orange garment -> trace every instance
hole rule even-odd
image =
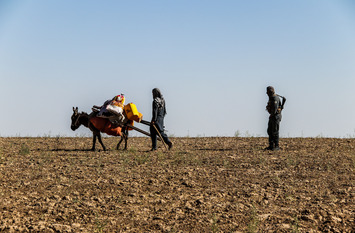
[[[123,103],[118,101],[112,100],[110,104],[116,106],[123,108],[125,106],[122,104]]]
[[[99,131],[107,134],[113,136],[122,136],[122,132],[121,134],[122,128],[120,127],[116,127],[111,123],[109,119],[105,118],[98,117],[94,117],[90,119],[90,121]]]

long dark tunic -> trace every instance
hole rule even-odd
[[[269,142],[270,146],[279,146],[279,126],[282,118],[281,111],[281,101],[279,97],[280,96],[274,95],[273,96],[269,96],[268,109],[270,115],[269,118],[268,127],[267,132],[269,136]]]
[[[163,139],[166,144],[170,144],[171,143],[167,135],[165,134],[164,129],[164,119],[166,111],[165,106],[165,102],[163,105],[159,100],[155,99],[154,98],[152,105],[152,121],[158,130]],[[150,127],[151,138],[152,140],[152,149],[156,149],[157,145],[157,135],[158,135],[157,131],[152,124]]]

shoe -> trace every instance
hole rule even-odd
[[[172,142],[169,142],[168,145],[168,149],[171,150],[173,146]]]
[[[276,147],[275,146],[274,142],[270,142],[269,140],[269,146],[264,149],[265,150],[272,150]]]

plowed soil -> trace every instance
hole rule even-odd
[[[204,232],[354,232],[355,226],[355,172],[355,139],[299,138],[281,139],[282,152],[272,152],[263,150],[267,145],[267,138],[212,137],[208,138],[172,138],[174,145],[173,149],[167,153],[162,145],[156,152],[148,152],[150,145],[149,138],[129,138],[128,150],[114,150],[118,139],[111,137],[103,139],[108,151],[89,151],[92,142],[91,138],[0,138],[0,231],[9,232]],[[95,148],[102,149],[98,143]]]

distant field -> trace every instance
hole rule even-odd
[[[48,232],[354,232],[355,226],[355,139],[300,138],[292,139],[281,139],[282,152],[271,152],[262,150],[267,146],[267,138],[210,137],[206,138],[172,138],[174,149],[167,153],[162,146],[157,152],[147,152],[150,147],[150,138],[130,138],[127,151],[114,151],[118,139],[110,137],[103,140],[109,151],[90,152],[92,138],[37,138],[0,138],[0,231],[11,232],[16,230],[23,232],[35,231]],[[96,149],[102,149],[97,142]]]

